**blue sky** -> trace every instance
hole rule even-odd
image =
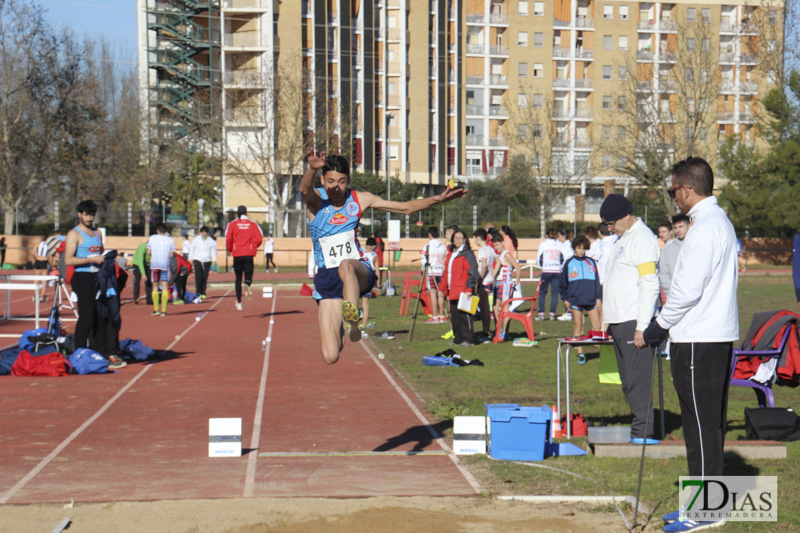
[[[69,27],[79,36],[84,36],[97,41],[103,38],[117,46],[119,59],[134,66],[136,61],[136,41],[137,37],[136,14],[136,0],[35,0],[48,11],[46,16],[55,28]]]

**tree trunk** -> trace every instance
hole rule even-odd
[[[284,205],[277,205],[277,204],[273,206],[275,217],[275,227],[276,237],[286,237],[288,234],[287,221],[285,217],[288,208]]]
[[[10,235],[14,234],[15,213],[13,209],[6,209],[4,215],[4,229],[3,233],[6,235]]]

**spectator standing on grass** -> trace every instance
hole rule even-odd
[[[132,261],[133,267],[133,292],[134,304],[139,304],[140,300],[140,279],[145,278],[145,288],[146,302],[149,306],[153,304],[152,294],[152,282],[150,278],[149,259],[147,252],[147,242],[143,242],[135,250]]]
[[[558,231],[557,238],[556,237],[561,249],[564,263],[573,257],[574,253],[571,242],[571,231],[562,229]],[[572,320],[572,314],[571,314],[565,303],[565,310],[564,314],[557,317],[559,321],[568,321]],[[563,287],[559,286],[559,292]]]
[[[552,228],[548,228],[546,232],[546,238],[539,246],[537,261],[542,270],[541,279],[537,300],[538,314],[535,320],[544,320],[545,301],[548,289],[550,288],[551,296],[550,311],[549,316],[550,320],[554,320],[556,316],[556,311],[558,303],[558,294],[560,287],[560,275],[562,266],[564,262],[564,257],[561,246],[555,238],[557,234],[556,230]]]
[[[710,166],[703,158],[691,157],[676,164],[672,170],[672,186],[668,191],[680,209],[692,222],[679,255],[667,301],[660,314],[644,332],[644,341],[651,346],[657,346],[669,337],[672,379],[680,404],[689,475],[696,478],[723,475],[724,441],[730,371],[733,345],[739,338],[737,293],[738,279],[736,234],[733,226],[713,195],[714,176]],[[725,524],[721,522],[694,522],[676,511],[664,516],[666,532],[702,529]]]
[[[70,283],[73,291],[78,299],[78,318],[75,328],[74,336],[76,348],[90,347],[108,359],[110,369],[122,368],[126,363],[110,352],[108,347],[98,345],[97,336],[99,325],[96,301],[96,281],[100,266],[104,263],[103,244],[99,233],[92,224],[97,211],[97,205],[91,200],[84,200],[77,205],[78,225],[67,233],[64,256],[65,265],[75,267]]]
[[[593,332],[601,330],[602,287],[600,283],[595,260],[587,256],[586,252],[589,247],[589,241],[584,235],[580,235],[573,240],[572,245],[575,254],[564,263],[560,283],[560,293],[568,312],[571,312],[573,319],[573,340],[591,340],[583,338],[584,313],[588,314]],[[584,364],[586,360],[581,346],[577,346],[578,364]]]
[[[452,239],[452,249],[446,258],[440,290],[449,301],[451,322],[455,339],[449,344],[470,347],[474,345],[473,321],[474,316],[458,309],[458,301],[462,293],[474,294],[480,282],[477,260],[470,246],[468,237],[464,230],[458,229],[453,232]]]
[[[429,240],[422,252],[422,260],[423,272],[427,268],[427,272],[425,280],[423,280],[424,288],[428,292],[431,311],[431,317],[425,321],[429,324],[447,323],[442,302],[440,302],[438,294],[438,287],[441,283],[442,274],[444,269],[444,265],[448,250],[439,238],[439,231],[437,227],[431,226],[428,231],[428,236]]]
[[[479,297],[479,306],[483,330],[483,335],[479,338],[479,342],[490,342],[492,337],[491,322],[491,300],[490,295],[493,295],[495,279],[493,273],[494,265],[497,255],[494,249],[487,241],[487,232],[483,229],[479,229],[474,232],[475,245],[478,252],[477,256],[479,273],[481,280],[477,288],[477,293]]]
[[[233,266],[235,274],[236,309],[241,311],[242,285],[243,278],[248,300],[252,297],[251,287],[254,268],[254,258],[263,239],[263,233],[260,227],[249,219],[247,215],[247,208],[241,204],[237,209],[238,218],[229,224],[226,230],[226,251],[233,256]]]
[[[678,214],[673,216],[671,226],[677,238],[670,240],[666,243],[661,251],[658,267],[660,288],[660,300],[662,305],[666,303],[671,286],[672,279],[680,250],[689,228],[690,222],[689,218],[683,214]]]
[[[150,256],[150,266],[151,280],[153,284],[152,296],[154,309],[152,316],[159,316],[166,317],[167,304],[169,300],[169,283],[171,258],[175,253],[175,247],[173,238],[166,234],[166,226],[163,222],[156,225],[156,233],[150,237],[147,243],[147,250]],[[161,311],[158,310],[159,302],[159,288],[160,292]]]
[[[1,237],[3,238],[0,238],[0,268],[4,267],[7,247],[6,241],[5,237]]]
[[[652,351],[647,348],[642,335],[655,313],[659,290],[656,268],[659,252],[655,235],[633,212],[633,206],[623,195],[611,194],[605,198],[600,210],[600,216],[608,228],[613,230],[619,237],[613,248],[603,289],[603,319],[613,340],[623,392],[629,404],[633,418],[631,425],[631,439],[652,439],[654,418],[652,409],[648,410],[653,359]]]
[[[274,261],[274,239],[272,234],[268,234],[264,240],[264,245],[265,263],[266,273],[270,273],[270,263],[274,268],[275,273],[278,273],[278,268]]]
[[[500,234],[495,234],[492,239],[493,245],[498,256],[493,272],[496,283],[494,310],[496,321],[499,321],[500,312],[504,303],[511,298],[522,297],[519,265],[512,253],[504,249],[504,240]],[[506,340],[506,335],[510,318],[504,318],[501,325],[500,340]],[[514,306],[509,304],[508,310],[513,312]]]
[[[192,264],[193,270],[195,274],[195,286],[198,296],[202,299],[206,299],[206,294],[208,279],[212,266],[216,261],[217,248],[215,239],[209,237],[209,228],[203,225],[200,230],[200,235],[194,238],[191,243],[189,259]]]
[[[657,228],[658,241],[659,249],[663,250],[664,246],[673,239],[673,225],[667,220],[663,220],[665,221],[660,222]]]

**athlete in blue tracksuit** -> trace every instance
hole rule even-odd
[[[408,215],[413,214],[443,202],[462,197],[467,191],[462,188],[451,189],[447,187],[443,193],[432,197],[404,202],[388,201],[367,192],[358,192],[349,190],[350,170],[348,161],[340,155],[326,157],[321,153],[309,152],[308,157],[308,168],[301,181],[299,189],[304,201],[313,244],[315,262],[319,270],[314,280],[315,290],[314,296],[319,304],[319,319],[321,350],[324,362],[328,364],[335,364],[343,347],[342,325],[349,330],[350,341],[355,342],[361,339],[361,334],[358,325],[359,317],[357,307],[360,295],[369,292],[374,284],[374,274],[367,262],[363,260],[363,252],[357,238],[358,223],[361,215],[367,208]],[[318,170],[322,171],[321,179],[322,189],[313,187]]]
[[[590,246],[588,238],[583,235],[579,235],[571,242],[575,254],[563,264],[560,283],[560,296],[566,307],[573,315],[573,337],[579,337],[583,335],[584,312],[588,314],[594,332],[600,331],[602,324],[600,313],[601,307],[602,291],[596,262],[591,258],[585,255]],[[583,358],[579,356],[579,363],[584,362]],[[578,353],[582,353],[579,346]]]

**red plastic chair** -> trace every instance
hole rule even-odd
[[[503,303],[499,314],[496,318],[496,332],[492,342],[495,344],[504,340],[500,336],[503,322],[507,318],[521,322],[524,326],[527,337],[530,341],[535,341],[535,335],[533,323],[541,281],[541,279],[537,285],[534,297],[511,298]],[[527,301],[531,302],[531,307],[529,311],[520,313],[509,311],[508,308],[511,303],[517,301],[522,302]]]
[[[416,298],[422,284],[421,274],[416,272],[409,272],[405,277],[398,316],[407,316],[411,301]],[[423,291],[421,299],[424,313],[429,315],[431,312],[428,291]]]
[[[780,358],[788,341],[791,328],[787,325],[781,341],[778,347],[773,349],[767,350],[757,351],[737,349],[733,349],[733,355],[730,374],[730,385],[748,387],[754,389],[758,401],[759,407],[775,407],[774,394],[773,395],[772,383],[764,384],[748,379],[743,379],[733,378],[736,367],[740,357],[749,357],[753,356],[765,358]]]

